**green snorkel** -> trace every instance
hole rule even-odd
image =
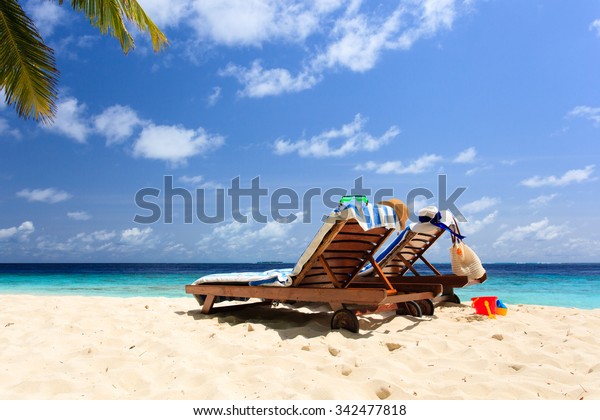
[[[352,199],[354,199],[356,204],[357,203],[361,203],[365,205],[368,204],[368,200],[366,196],[364,195],[344,195],[340,200],[339,204],[342,206],[346,205],[352,201]]]

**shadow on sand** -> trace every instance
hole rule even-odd
[[[196,320],[211,319],[217,319],[219,323],[224,323],[233,326],[246,323],[263,325],[268,329],[276,331],[283,340],[293,339],[297,337],[312,338],[324,336],[333,331],[340,333],[348,338],[363,339],[372,336],[373,332],[390,323],[397,315],[393,312],[379,313],[377,318],[369,315],[359,315],[360,332],[356,334],[342,329],[338,330],[331,330],[331,318],[333,314],[329,306],[321,304],[280,304],[275,307],[265,302],[255,302],[239,305],[214,307],[211,314],[202,314],[200,309],[185,312],[180,311],[176,314],[191,316]],[[436,317],[419,318],[410,316],[403,317],[413,322],[398,332],[411,330],[418,327],[421,322],[428,322]]]

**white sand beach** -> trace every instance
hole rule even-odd
[[[228,314],[202,315],[194,299],[1,295],[0,300],[0,399],[389,399],[600,399],[600,311],[509,304],[508,316],[494,319],[476,315],[470,306],[449,304],[437,308],[434,316],[420,319],[385,313],[361,317],[361,332],[357,334],[329,330],[330,314],[313,312],[309,309],[293,310],[283,305],[277,308],[254,307]]]

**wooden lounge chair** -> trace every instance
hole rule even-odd
[[[288,277],[291,284],[287,287],[254,286],[249,283],[241,284],[228,282],[222,283],[206,283],[199,280],[195,284],[186,286],[186,293],[194,295],[202,307],[202,313],[208,314],[213,311],[215,302],[222,300],[244,300],[256,298],[269,302],[321,302],[329,304],[334,312],[331,322],[332,329],[342,328],[358,333],[359,326],[356,312],[365,313],[379,309],[395,309],[400,314],[420,315],[419,306],[411,302],[431,300],[442,294],[443,288],[442,284],[406,282],[400,276],[390,279],[375,258],[376,252],[393,233],[403,231],[407,213],[397,216],[393,206],[351,203],[333,212],[329,216]],[[367,279],[359,273],[367,264],[371,264],[372,275]],[[221,309],[230,310],[232,306]]]
[[[447,302],[460,303],[459,297],[454,293],[454,289],[484,282],[488,278],[485,274],[479,279],[470,279],[466,276],[457,276],[453,274],[443,274],[425,258],[424,254],[446,231],[450,231],[452,235],[460,235],[458,224],[452,214],[448,211],[437,212],[437,207],[428,207],[429,213],[437,214],[437,218],[432,222],[431,217],[424,217],[423,221],[412,225],[404,230],[401,235],[380,254],[377,259],[384,274],[394,286],[396,283],[407,284],[439,284],[443,286],[443,293],[433,299],[434,303]],[[418,301],[424,315],[433,315],[433,307],[430,302]],[[432,272],[428,275],[422,275],[414,265],[420,262]],[[369,271],[365,269],[362,274],[366,281],[373,279],[368,279]],[[402,286],[397,287],[402,291]]]

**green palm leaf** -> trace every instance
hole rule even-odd
[[[33,117],[46,123],[51,122],[56,110],[55,100],[57,92],[56,87],[59,73],[55,66],[55,62],[52,49],[45,45],[44,41],[31,20],[25,13],[16,0],[1,0],[0,5],[0,87],[4,89],[6,104],[14,105],[19,115],[25,118]]]
[[[71,4],[74,10],[81,11],[89,20],[92,25],[98,27],[103,35],[108,33],[118,39],[124,52],[127,53],[130,49],[134,47],[134,41],[125,24],[126,20],[128,20],[135,24],[142,32],[148,31],[151,37],[154,50],[158,51],[168,44],[167,38],[146,14],[136,0],[71,0]],[[63,4],[64,0],[58,0],[59,4]]]
[[[0,87],[5,93],[5,100],[8,105],[14,105],[19,116],[25,118],[33,118],[44,123],[51,123],[56,113],[57,82],[59,73],[55,66],[54,52],[44,42],[35,25],[22,9],[17,0],[0,0]],[[147,15],[136,0],[71,0],[70,4],[74,10],[82,12],[89,20],[92,25],[98,27],[103,34],[110,34],[118,39],[125,54],[136,45],[126,26],[126,22],[130,21],[142,32],[149,32],[154,50],[158,51],[169,44],[166,37]],[[65,0],[57,0],[59,4],[63,4]]]

